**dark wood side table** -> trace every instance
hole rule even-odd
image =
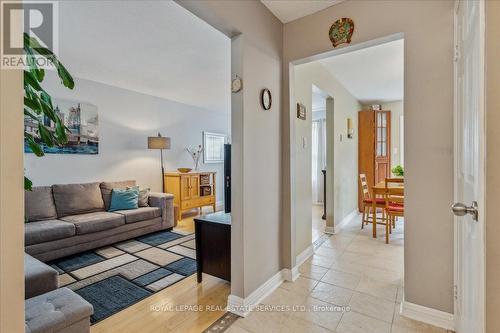
[[[202,273],[209,274],[227,281],[231,281],[231,217],[230,213],[220,212],[209,214],[195,218],[195,236],[197,264],[197,279],[198,283],[202,281]]]

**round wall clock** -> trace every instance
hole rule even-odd
[[[237,76],[232,80],[231,85],[231,90],[233,93],[237,93],[237,92],[241,91],[242,87],[242,79],[238,76]]]
[[[333,23],[329,31],[329,37],[334,47],[338,47],[337,46],[345,43],[349,44],[351,42],[351,38],[354,30],[354,23],[352,19],[348,18],[341,18]]]
[[[266,88],[261,91],[261,104],[265,111],[266,110],[270,110],[272,103],[272,98],[271,93],[269,89]]]

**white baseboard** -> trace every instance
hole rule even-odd
[[[335,227],[326,226],[324,232],[327,234],[333,234],[331,235],[335,234]]]
[[[296,257],[296,262],[295,266],[298,270],[298,267],[302,264],[310,257],[314,254],[314,248],[312,243],[311,245],[298,255]]]
[[[293,282],[297,280],[297,279],[300,275],[298,268],[298,265],[297,265],[291,269],[284,269],[282,270],[283,274],[283,277],[285,281]]]
[[[242,317],[246,317],[254,307],[258,305],[262,300],[270,294],[283,283],[285,279],[284,276],[286,273],[282,270],[281,270],[265,282],[258,288],[247,297],[243,298],[233,295],[229,295],[228,300],[227,310],[232,313],[233,313]]]
[[[299,266],[306,261],[309,257],[313,255],[314,253],[313,245],[312,244],[308,247],[296,257],[296,261],[295,265],[292,269],[288,269],[286,268],[282,270],[283,274],[283,277],[285,281],[293,282],[297,280],[297,279],[300,275],[299,270]]]
[[[439,327],[449,330],[454,330],[454,318],[453,314],[411,303],[404,301],[401,304],[400,312],[402,316],[415,320]]]

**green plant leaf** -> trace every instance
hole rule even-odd
[[[44,47],[34,38],[29,36],[28,34],[24,33],[24,42],[25,48],[31,48],[31,53],[35,52],[43,56],[51,61],[57,69],[58,75],[62,82],[64,86],[70,89],[74,89],[74,81],[72,77],[64,66],[57,58],[52,51]]]
[[[24,111],[24,115],[36,121],[38,121],[39,120],[36,114],[32,113],[32,112],[25,108]]]
[[[44,156],[44,152],[43,151],[42,146],[35,142],[34,138],[31,136],[25,137],[27,142],[30,148],[35,155],[39,157]]]
[[[32,191],[32,181],[25,176],[24,179],[24,189],[28,191]]]
[[[27,97],[24,97],[24,105],[33,111],[38,114],[41,114],[42,112],[42,108],[38,100],[34,100]]]
[[[69,141],[68,140],[66,132],[66,127],[62,124],[60,119],[58,118],[56,122],[56,125],[55,130],[57,143],[60,145],[65,144]]]
[[[40,138],[47,146],[52,147],[54,146],[54,140],[53,135],[41,122],[40,124],[39,122],[38,127]]]
[[[50,50],[44,47],[40,44],[36,38],[32,37],[31,37],[25,32],[23,35],[24,48],[29,48],[36,52],[37,53],[48,58],[57,59],[54,53]]]
[[[51,96],[49,95],[44,91],[42,91],[40,95],[40,98],[49,105],[52,110],[53,108],[53,106]]]
[[[34,89],[38,91],[42,91],[43,90],[39,84],[39,83],[36,78],[31,72],[24,70],[24,83],[29,85],[30,86]]]
[[[72,77],[63,65],[58,61],[57,69],[58,73],[59,76],[64,86],[65,86],[70,89],[73,89],[74,87],[74,81]]]
[[[42,99],[40,97],[39,101],[43,113],[50,119],[55,122],[56,122],[57,117],[52,107]]]

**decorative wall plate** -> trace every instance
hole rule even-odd
[[[334,47],[338,46],[345,43],[349,44],[351,42],[351,38],[354,30],[354,23],[352,19],[348,18],[341,18],[333,23],[329,31],[329,37]]]

